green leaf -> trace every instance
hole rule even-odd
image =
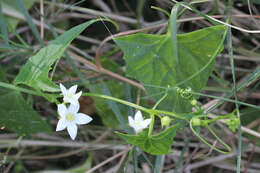
[[[22,95],[18,92],[16,91],[12,91],[4,90],[4,93],[2,89],[1,88],[0,94],[1,92],[0,101],[0,112],[1,116],[0,121],[0,126],[4,126],[7,130],[13,131],[20,135],[24,135],[36,133],[41,132],[51,132],[51,129],[49,125],[44,121],[41,118],[24,99]]]
[[[7,130],[13,131],[20,135],[24,135],[29,134],[41,132],[51,132],[51,127],[44,121],[40,118],[40,117],[33,109],[24,99],[20,92],[0,87],[0,116],[1,114],[0,123],[0,127],[6,127]],[[5,74],[1,66],[0,68],[0,81],[3,82],[8,82],[8,81],[5,76]]]
[[[168,154],[171,152],[171,146],[173,142],[173,138],[175,137],[178,126],[178,124],[175,125],[169,128],[158,134],[150,136],[151,137],[147,136],[147,131],[144,131],[137,135],[133,135],[125,134],[118,132],[116,133],[127,142],[136,146],[140,148],[144,151],[149,153],[153,155],[157,155]]]
[[[198,92],[205,86],[209,76],[212,71],[215,57],[223,47],[222,42],[223,35],[225,31],[225,26],[214,26],[189,33],[177,35],[178,58],[173,50],[174,44],[171,35],[171,31],[164,35],[152,35],[140,33],[116,38],[114,39],[117,45],[121,48],[124,53],[124,58],[126,62],[126,72],[129,77],[133,77],[141,82],[147,90],[148,94],[154,97],[156,101],[160,99],[164,93],[165,89],[168,85],[171,87],[177,87],[185,88],[189,87]],[[176,89],[169,91],[168,96],[159,106],[162,110],[163,109],[180,113],[191,111],[191,106],[186,99],[177,94]]]
[[[120,123],[117,118],[115,114],[109,105],[107,101],[101,98],[95,97],[93,97],[95,105],[96,110],[98,114],[101,118],[103,123],[107,126],[113,128],[114,128],[121,124]],[[123,83],[117,82],[119,81],[110,80],[106,82],[103,85],[107,85],[106,86],[111,93],[112,96],[118,98],[124,99],[124,88]],[[100,84],[93,84],[89,86],[91,92],[96,93],[104,94],[104,91],[102,90],[102,83]],[[118,110],[119,108],[118,112],[120,112],[120,114],[124,115],[124,120],[127,120],[127,108],[126,106],[121,104],[117,104]]]
[[[54,92],[60,91],[59,87],[51,81],[49,77],[48,76],[52,64],[63,55],[64,52],[74,38],[75,38],[86,28],[100,19],[96,19],[84,23],[74,27],[68,31],[67,31],[48,44],[47,46],[41,49],[40,50],[37,54],[29,58],[25,65],[24,65],[15,79],[14,82],[15,85],[20,84],[24,84],[33,87],[33,88],[45,91]]]

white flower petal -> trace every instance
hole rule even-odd
[[[137,133],[143,130],[143,127],[139,126],[137,126],[134,128],[136,132]]]
[[[75,94],[77,89],[77,85],[75,85],[69,88],[69,93],[73,94],[74,95]]]
[[[143,128],[145,128],[151,123],[152,119],[145,119],[141,124]]]
[[[70,103],[71,101],[70,97],[69,99],[67,95],[64,95],[63,101],[66,103]]]
[[[60,82],[60,88],[63,95],[66,95],[67,94],[67,90]]]
[[[66,115],[67,111],[67,109],[65,105],[63,104],[59,104],[58,107],[58,115],[59,113],[60,117],[64,117]]]
[[[77,100],[78,100],[82,94],[82,91],[79,92],[72,97]]]
[[[141,111],[137,111],[134,118],[135,121],[143,121],[143,119]]]
[[[128,116],[128,120],[130,127],[134,127],[133,128],[135,127],[135,123],[134,119],[130,116]]]
[[[80,106],[79,103],[80,102],[76,99],[72,98],[71,100],[70,98],[70,103],[74,105],[75,106]],[[79,109],[78,108],[78,110],[79,110]]]
[[[71,123],[67,126],[67,130],[72,140],[74,140],[76,138],[77,134],[77,128],[76,124],[72,123]]]
[[[58,122],[57,124],[56,131],[60,131],[65,129],[67,126],[67,122],[65,118],[61,118]]]
[[[69,109],[68,107],[68,112],[76,114],[79,110],[80,105],[79,104],[78,102],[74,102],[77,104],[70,104]]]
[[[76,114],[75,118],[75,122],[78,124],[86,124],[93,120],[90,116],[87,115],[82,113],[77,113],[79,114]]]

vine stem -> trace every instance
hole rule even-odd
[[[223,141],[219,138],[211,128],[207,126],[207,127],[212,134],[212,135],[216,137],[217,141],[219,141],[227,150],[228,151],[224,151],[216,147],[208,142],[195,131],[192,125],[192,119],[189,124],[190,126],[190,128],[195,135],[204,143],[214,150],[219,152],[223,154],[230,154],[232,151],[232,149]]]
[[[149,109],[141,106],[124,100],[109,96],[99,94],[91,93],[84,93],[81,95],[85,96],[89,96],[102,98],[114,101],[125,105],[130,106],[134,108],[145,112],[151,115],[159,114],[163,114],[167,115],[180,119],[188,121],[187,118],[184,117],[176,113],[160,110],[153,109]]]
[[[151,115],[151,118],[152,120],[149,127],[148,136],[152,136],[154,124],[155,116],[153,115]]]

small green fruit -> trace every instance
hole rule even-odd
[[[167,126],[169,126],[171,121],[171,119],[167,116],[163,116],[165,117],[161,118],[161,123],[162,127]]]
[[[191,123],[192,123],[193,126],[201,126],[201,120],[198,118],[193,118]]]
[[[197,105],[197,100],[193,99],[190,103],[192,103],[190,104],[194,106]]]

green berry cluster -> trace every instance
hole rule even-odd
[[[230,130],[231,128],[232,133],[233,131],[234,133],[240,124],[240,122],[239,118],[235,117],[233,117],[231,118],[226,120],[225,122],[228,126]]]
[[[180,96],[186,99],[190,99],[192,96],[192,92],[191,94],[192,91],[193,90],[189,87],[185,89],[177,88],[177,93],[180,95],[182,95]]]

